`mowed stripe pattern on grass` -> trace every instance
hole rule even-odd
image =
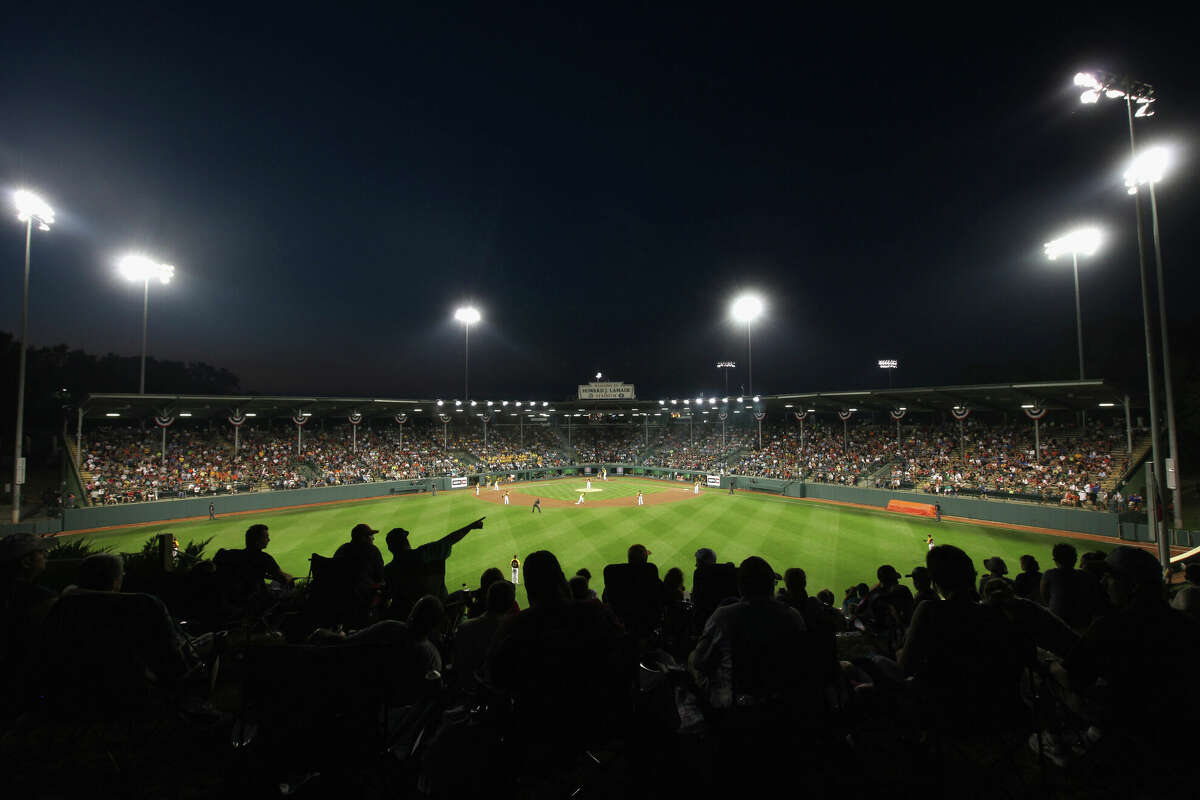
[[[452,591],[465,583],[474,588],[485,568],[499,567],[507,578],[513,553],[523,561],[531,551],[546,549],[556,554],[568,578],[581,566],[591,570],[594,590],[601,591],[604,565],[624,561],[630,544],[647,545],[661,574],[676,566],[681,567],[690,590],[695,551],[701,547],[714,548],[719,560],[737,563],[749,555],[764,556],[781,575],[790,566],[806,570],[810,592],[830,587],[840,601],[844,588],[861,581],[873,585],[877,566],[890,563],[903,574],[925,561],[925,535],[933,533],[937,543],[961,546],[983,571],[982,560],[992,555],[1004,558],[1015,575],[1020,554],[1032,553],[1045,568],[1051,566],[1050,550],[1057,541],[1069,541],[1081,549],[1109,550],[1117,544],[1094,544],[1031,532],[929,520],[761,495],[709,491],[685,503],[586,509],[551,509],[537,515],[526,505],[499,506],[482,502],[469,490],[295,510],[142,527],[99,534],[91,537],[119,552],[136,552],[147,538],[161,531],[172,531],[182,542],[214,536],[208,555],[220,547],[241,547],[245,528],[259,521],[272,527],[269,550],[286,572],[306,576],[311,553],[330,555],[359,521],[381,530],[376,542],[387,558],[384,535],[393,526],[408,528],[414,546],[433,540],[481,516],[487,516],[484,530],[473,532],[455,547],[447,568],[447,586]],[[522,607],[526,602],[523,584],[518,593]]]

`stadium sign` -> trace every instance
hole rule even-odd
[[[706,474],[706,485],[710,487],[720,487],[721,481],[721,477],[719,474],[715,475],[711,474]]]
[[[466,477],[452,477],[450,480],[450,486],[452,489],[467,488],[469,484],[469,479]]]
[[[600,382],[594,381],[584,385],[578,385],[578,400],[599,400],[636,399],[633,385],[616,382]]]

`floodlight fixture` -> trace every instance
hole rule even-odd
[[[1074,256],[1081,255],[1091,256],[1097,251],[1103,240],[1103,233],[1098,227],[1090,226],[1075,229],[1045,244],[1044,248],[1047,259],[1054,260],[1061,256],[1069,254]]]
[[[479,310],[472,306],[464,306],[457,309],[454,313],[454,319],[467,325],[477,324],[481,319],[481,314]]]
[[[898,369],[898,360],[892,359],[880,359],[878,362],[878,367],[882,369]]]
[[[1140,184],[1152,184],[1161,182],[1170,164],[1170,151],[1165,146],[1155,146],[1144,150],[1134,159],[1124,174],[1124,180],[1129,194],[1136,194]]]
[[[174,266],[160,262],[142,253],[131,253],[120,258],[117,265],[119,273],[125,278],[133,282],[142,282],[144,290],[143,317],[143,336],[139,393],[145,394],[145,370],[147,347],[148,315],[148,289],[150,281],[154,278],[166,286],[173,278],[175,270]]]
[[[444,401],[440,399],[439,398],[436,402],[437,407],[441,407],[444,405]]]
[[[460,406],[462,405],[462,401],[460,400],[454,400],[455,406]]]
[[[753,401],[756,403],[760,402],[760,396],[756,395],[753,397]]]
[[[13,201],[17,211],[18,220],[32,225],[35,221],[40,231],[49,231],[51,225],[55,224],[55,214],[52,208],[38,195],[26,189],[17,189],[13,194]]]
[[[1081,72],[1074,75],[1073,84],[1084,89],[1080,96],[1081,103],[1089,105],[1098,103],[1101,98],[1113,100],[1128,100],[1133,117],[1143,118],[1153,116],[1154,112],[1152,105],[1156,100],[1154,88],[1148,84],[1119,77],[1104,72]],[[1136,106],[1136,112],[1132,110]]]
[[[1110,408],[1115,406],[1115,403],[1109,402],[1102,402],[1097,405],[1102,408]]]

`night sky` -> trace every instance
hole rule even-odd
[[[1122,103],[1081,106],[1070,78],[1081,68],[1128,74],[1156,86],[1158,114],[1138,129],[1143,142],[1176,144],[1178,165],[1158,192],[1173,319],[1195,315],[1198,199],[1192,144],[1200,119],[1193,29],[1159,22],[1096,21],[1094,8],[1032,16],[931,18],[754,11],[742,3],[707,12],[590,5],[591,13],[463,6],[447,10],[359,13],[324,6],[322,14],[144,10],[124,16],[98,5],[85,18],[62,9],[7,11],[0,32],[0,187],[39,190],[58,212],[58,226],[34,240],[30,341],[132,355],[140,350],[141,290],[117,277],[114,261],[125,250],[143,250],[177,266],[176,282],[150,288],[150,352],[155,358],[204,361],[235,371],[250,392],[399,397],[461,397],[464,335],[451,313],[464,300],[478,304],[485,321],[471,330],[471,396],[563,399],[597,370],[635,384],[641,397],[723,393],[717,360],[746,361],[746,330],[728,321],[728,303],[741,288],[761,291],[768,311],[754,327],[754,388],[761,394],[887,386],[876,359],[899,358],[898,385],[927,385],[1012,376],[1029,365],[1064,378],[1075,377],[1074,304],[1069,261],[1046,262],[1041,245],[1081,220],[1103,224],[1111,237],[1099,255],[1082,263],[1085,336],[1096,342],[1127,323],[1141,333],[1133,206],[1120,184],[1129,149]],[[0,329],[18,329],[24,228],[8,212],[0,233]],[[1087,355],[1090,377],[1110,377],[1117,368],[1097,343]]]

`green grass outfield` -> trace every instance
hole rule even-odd
[[[455,547],[447,568],[448,589],[478,585],[479,576],[487,567],[500,567],[508,576],[508,563],[515,552],[523,560],[533,550],[548,549],[555,553],[568,576],[585,566],[593,573],[593,588],[600,592],[604,565],[624,561],[627,548],[636,542],[648,546],[661,574],[674,565],[683,568],[689,590],[696,549],[711,546],[720,560],[738,562],[752,554],[764,556],[779,573],[795,565],[808,571],[810,592],[829,587],[840,601],[844,588],[858,582],[874,583],[875,567],[888,562],[905,574],[925,560],[925,536],[932,531],[938,544],[956,544],[973,557],[981,573],[984,557],[1001,555],[1015,575],[1020,554],[1034,554],[1044,569],[1051,567],[1050,550],[1057,541],[1072,541],[1080,551],[1111,549],[1113,545],[966,523],[943,522],[775,496],[705,489],[699,498],[653,506],[558,508],[534,515],[524,502],[506,507],[475,498],[473,490],[454,491],[234,516],[225,518],[147,525],[85,535],[120,552],[134,552],[153,534],[170,530],[182,541],[214,537],[207,554],[211,555],[220,547],[241,547],[245,529],[252,523],[264,522],[272,528],[269,551],[286,571],[299,576],[308,574],[308,557],[315,552],[330,556],[357,522],[366,522],[381,531],[376,541],[387,558],[382,534],[396,525],[409,529],[414,546],[435,539],[483,515],[487,518],[483,531],[474,531]],[[619,483],[635,492],[638,484],[662,490],[680,488],[676,483],[625,480],[607,482],[603,496],[614,496]],[[513,491],[550,495],[550,483],[513,487]],[[584,482],[572,479],[559,482],[573,493]],[[522,607],[526,603],[523,586],[518,591]]]

